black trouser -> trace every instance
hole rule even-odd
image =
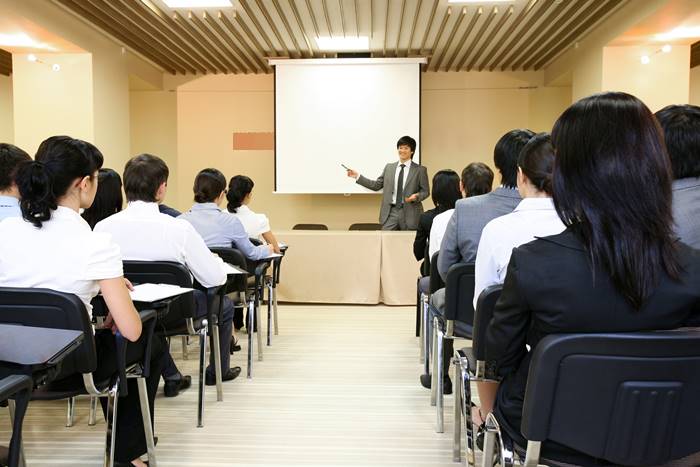
[[[115,449],[115,461],[126,463],[141,456],[147,452],[147,448],[142,418],[137,384],[135,379],[128,379],[128,395],[119,398],[117,408],[117,419]],[[97,331],[95,336],[98,361],[98,368],[94,375],[96,381],[104,380],[117,372],[116,356],[116,345],[114,337],[109,330]],[[153,338],[150,366],[150,373],[146,381],[152,427],[154,419],[154,402],[160,379],[162,357],[165,347],[165,338],[156,334]],[[143,335],[136,343],[129,342],[127,346],[126,357],[127,366],[142,360],[144,349]],[[103,410],[106,416],[107,398],[100,398]]]

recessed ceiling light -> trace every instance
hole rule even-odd
[[[671,45],[667,44],[663,46],[662,45],[661,51],[664,53],[670,53],[672,49]]]
[[[32,54],[30,54],[27,56],[27,60],[31,62],[36,62],[37,60],[37,59],[36,55]]]
[[[643,65],[646,65],[650,63],[650,57],[646,55],[642,55],[640,60]]]
[[[23,47],[39,49],[56,50],[55,48],[43,43],[40,43],[33,39],[25,33],[5,34],[0,33],[0,46],[13,47]]]
[[[696,38],[700,37],[700,26],[688,27],[681,26],[674,29],[668,32],[655,35],[656,39],[660,41],[669,41],[677,39],[681,39]]]
[[[369,36],[359,36],[335,37],[321,36],[316,39],[319,49],[323,51],[364,51],[369,50]]]
[[[57,72],[61,70],[61,68],[59,64],[53,64],[52,66],[52,70],[55,72]]]
[[[232,7],[231,0],[164,0],[164,3],[170,8],[203,8],[226,7]]]

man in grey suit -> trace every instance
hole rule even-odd
[[[474,263],[483,228],[493,219],[512,212],[521,200],[517,187],[517,162],[520,151],[535,134],[531,130],[517,129],[507,133],[500,138],[494,149],[494,163],[501,175],[501,186],[486,194],[462,199],[457,201],[454,212],[447,226],[440,248],[438,258],[438,272],[445,281],[450,266],[459,263]],[[431,295],[431,303],[439,313],[444,313],[445,289],[442,288]],[[443,364],[448,370],[452,352],[452,340],[447,340],[443,348]],[[451,393],[451,384],[447,371],[443,371],[445,376],[443,388],[445,393]],[[428,389],[431,385],[431,377],[427,373],[420,377],[422,385]]]
[[[655,115],[664,132],[667,149],[670,158],[675,180],[672,187],[673,193],[673,211],[676,233],[683,242],[696,249],[700,249],[700,107],[691,105],[670,105],[659,111]]]
[[[376,180],[371,180],[350,169],[346,171],[348,176],[356,179],[356,183],[374,191],[378,191],[384,188],[379,218],[383,230],[416,230],[420,216],[423,212],[422,201],[428,197],[430,193],[427,169],[412,161],[416,146],[416,141],[409,136],[402,136],[397,143],[399,161],[387,164],[382,173]]]

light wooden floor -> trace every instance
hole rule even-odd
[[[215,388],[207,387],[205,428],[196,428],[196,391],[194,387],[174,399],[165,399],[160,392],[156,402],[156,429],[159,440],[157,451],[159,463],[164,466],[422,466],[451,466],[452,397],[446,397],[445,434],[434,433],[435,411],[429,404],[429,391],[419,386],[418,340],[414,336],[414,307],[288,305],[280,307],[280,335],[273,338],[273,346],[264,348],[264,361],[255,363],[253,380],[243,377],[224,384],[224,402],[216,402]],[[64,428],[66,403],[32,403],[25,421],[25,447],[29,466],[101,465],[104,437],[104,421],[100,419],[96,427],[87,426],[87,399],[78,402],[75,427]],[[190,345],[190,360],[182,361],[179,343],[173,342],[173,354],[183,372],[196,375],[196,345]],[[3,408],[0,418],[0,441],[9,438],[8,413]],[[234,355],[232,362],[245,368],[246,335],[242,334],[243,351]]]

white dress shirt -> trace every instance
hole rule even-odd
[[[518,205],[513,212],[494,219],[487,224],[483,229],[477,252],[475,267],[475,281],[474,304],[475,308],[479,296],[484,289],[492,285],[503,283],[506,275],[508,265],[513,248],[535,240],[535,237],[541,237],[559,234],[565,230],[565,226],[560,219],[556,212],[551,198],[525,198]]]
[[[455,209],[450,209],[441,213],[434,217],[429,236],[429,258],[432,258],[434,254],[440,250],[440,246],[450,219]]]
[[[407,160],[409,161],[403,162],[399,161],[395,173],[394,186],[394,190],[392,194],[392,204],[397,204],[397,199],[396,199],[398,187],[398,181],[399,175],[401,168],[401,163],[405,166],[404,168],[403,185],[405,187],[406,180],[407,180],[411,165],[411,160]],[[404,198],[411,194],[404,193],[403,196]]]
[[[201,285],[207,288],[223,284],[226,279],[223,261],[208,249],[203,239],[189,222],[160,213],[157,204],[153,202],[134,201],[129,203],[126,209],[103,220],[95,226],[95,232],[108,232],[120,247],[124,260],[155,261],[172,261],[184,264]]]
[[[262,234],[271,231],[269,220],[265,214],[259,214],[254,212],[246,205],[241,205],[233,215],[237,217],[240,222],[242,223],[245,230],[250,238],[261,239]]]
[[[43,222],[41,228],[37,228],[20,217],[4,219],[0,225],[0,287],[20,287],[47,288],[62,292],[76,294],[91,312],[90,300],[99,292],[98,280],[118,278],[123,276],[122,260],[119,249],[108,234],[93,232],[85,220],[76,212],[69,208],[59,206],[51,215],[50,220]]]

